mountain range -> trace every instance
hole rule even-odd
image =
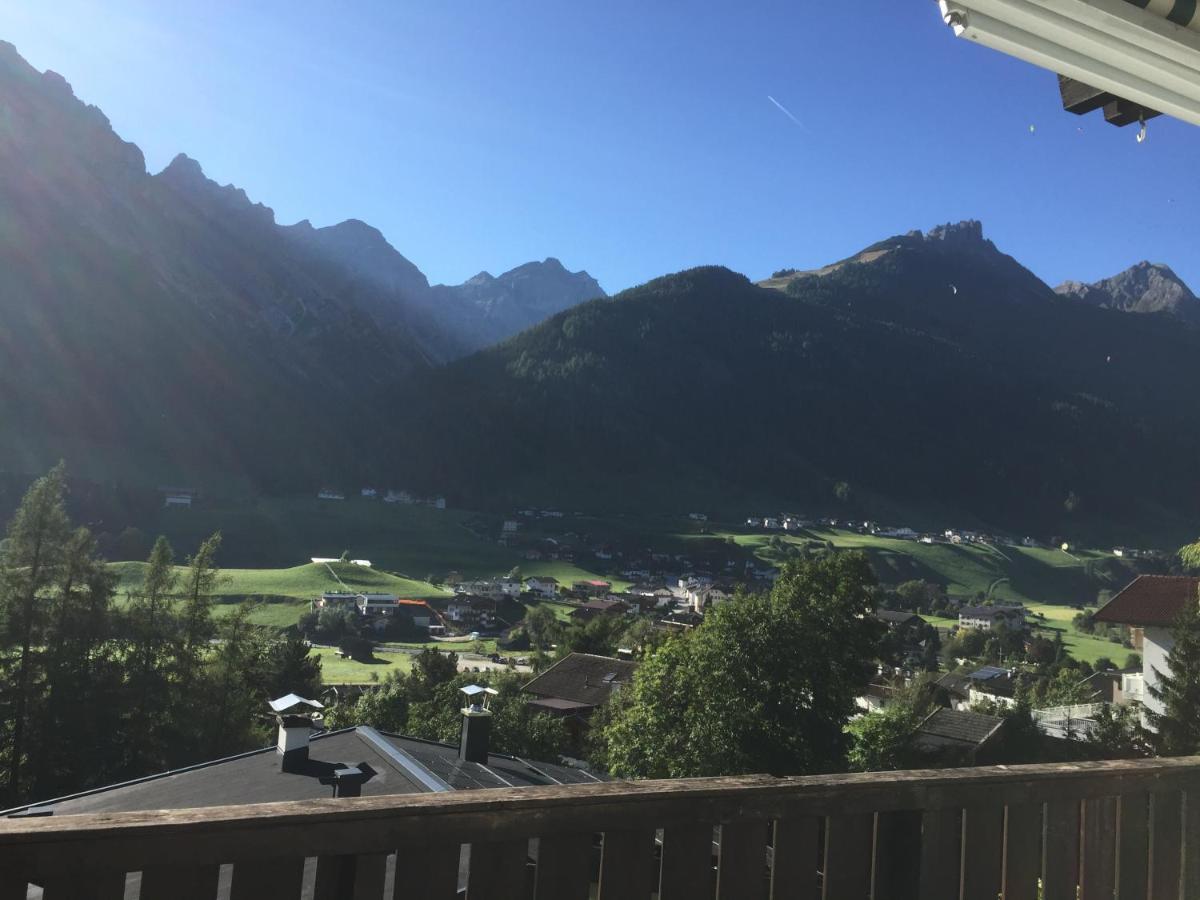
[[[10,44],[0,42],[0,309],[5,360],[0,379],[0,465],[16,472],[35,468],[62,454],[96,477],[222,478],[272,489],[355,469],[373,456],[362,435],[387,431],[378,424],[392,385],[413,373],[496,342],[581,300],[604,296],[599,284],[584,272],[569,272],[555,259],[529,263],[496,277],[484,272],[460,286],[433,285],[375,229],[357,220],[317,229],[307,222],[281,227],[268,207],[252,202],[241,189],[209,181],[197,162],[181,154],[159,174],[148,175],[141,150],[117,136],[101,111],[78,100],[60,75],[33,69]],[[282,473],[276,460],[291,457]]]
[[[1200,412],[1177,398],[1200,374],[1196,298],[1166,266],[1145,263],[1097,284],[1050,287],[986,239],[977,221],[890,237],[818,270],[782,270],[759,284],[719,266],[685,270],[606,298],[595,280],[550,258],[453,286],[434,285],[376,229],[355,219],[328,227],[277,224],[273,212],[233,186],[218,186],[185,154],[151,176],[137,147],[118,138],[101,112],[80,102],[62,78],[30,68],[9,44],[0,45],[0,390],[0,473],[34,472],[64,456],[74,472],[97,480],[193,484],[217,491],[310,492],[322,484],[391,486],[447,495],[453,503],[481,508],[540,503],[602,509],[742,511],[786,505],[864,515],[911,509],[1019,528],[1069,530],[1081,522],[1188,521],[1200,511]]]

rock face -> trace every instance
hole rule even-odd
[[[437,285],[434,289],[434,301],[445,313],[453,315],[452,331],[468,340],[474,349],[479,349],[531,327],[560,312],[582,302],[607,296],[599,284],[586,271],[570,272],[554,257],[540,262],[530,262],[495,277],[487,272],[482,272],[458,286]]]
[[[1092,284],[1068,281],[1055,288],[1057,294],[1079,300],[1090,305],[1136,313],[1160,313],[1170,315],[1193,324],[1200,324],[1200,302],[1187,285],[1166,265],[1143,261],[1116,275]]]
[[[434,292],[423,274],[370,226],[353,219],[328,228],[277,225],[272,209],[251,200],[241,188],[213,183],[198,162],[181,153],[159,174],[149,175],[140,149],[118,137],[101,111],[78,100],[64,78],[35,70],[8,43],[0,43],[0,353],[0,422],[20,424],[0,430],[0,470],[35,471],[64,455],[80,475],[210,484],[216,479],[268,489],[305,488],[337,476],[361,478],[387,460],[391,429],[404,432],[386,404],[394,386],[415,373],[503,338],[535,321],[540,309],[561,309],[581,294],[568,274],[506,299],[523,308],[503,316],[456,291]],[[375,436],[366,442],[351,437],[365,429]]]

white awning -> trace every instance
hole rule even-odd
[[[1200,125],[1200,20],[1194,0],[952,0],[938,0],[943,18],[956,34],[1164,114]]]

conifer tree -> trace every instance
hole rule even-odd
[[[44,603],[44,594],[57,577],[70,531],[70,525],[65,509],[65,466],[61,463],[34,483],[20,504],[8,528],[3,556],[0,560],[0,622],[3,628],[2,684],[0,694],[9,727],[3,737],[7,774],[5,789],[9,800],[18,800],[25,791],[24,775],[33,723],[42,693],[48,612]]]
[[[1187,603],[1170,631],[1175,644],[1169,652],[1168,671],[1155,670],[1158,681],[1157,685],[1148,686],[1149,693],[1163,707],[1161,712],[1148,707],[1145,711],[1146,722],[1153,731],[1149,740],[1156,754],[1162,756],[1176,756],[1200,753],[1200,679],[1200,603],[1194,598]]]

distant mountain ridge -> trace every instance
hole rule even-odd
[[[160,173],[149,175],[140,149],[117,136],[101,111],[78,100],[62,76],[33,69],[9,43],[0,42],[0,351],[0,421],[20,424],[0,431],[0,469],[35,472],[61,455],[100,478],[135,477],[166,483],[225,480],[277,490],[355,475],[387,457],[386,439],[364,445],[351,437],[366,425],[379,436],[388,430],[377,423],[392,388],[411,374],[504,338],[540,318],[547,308],[563,308],[600,287],[585,273],[565,274],[561,266],[539,263],[520,267],[521,284],[493,296],[473,286],[435,289],[376,229],[354,220],[326,228],[276,225],[273,212],[234,186],[221,186],[206,177],[199,163],[181,153]]]
[[[1136,313],[1163,313],[1193,324],[1200,324],[1200,300],[1169,266],[1143,261],[1112,277],[1090,284],[1068,280],[1054,289],[1058,294],[1076,299],[1090,305]]]
[[[884,508],[937,509],[941,520],[975,517],[1010,527],[1069,534],[1086,520],[1131,524],[1200,514],[1200,476],[1192,463],[1200,448],[1200,412],[1177,404],[1177,385],[1200,377],[1200,333],[1160,318],[1091,307],[1060,295],[984,237],[980,223],[968,222],[887,238],[820,274],[800,273],[768,289],[720,266],[669,274],[600,302],[580,304],[497,346],[408,381],[399,401],[424,423],[422,438],[399,449],[397,463],[418,482],[454,485],[464,503],[573,503],[577,508],[726,509],[778,508],[862,515]],[[838,483],[850,484],[850,502],[834,495]]]

